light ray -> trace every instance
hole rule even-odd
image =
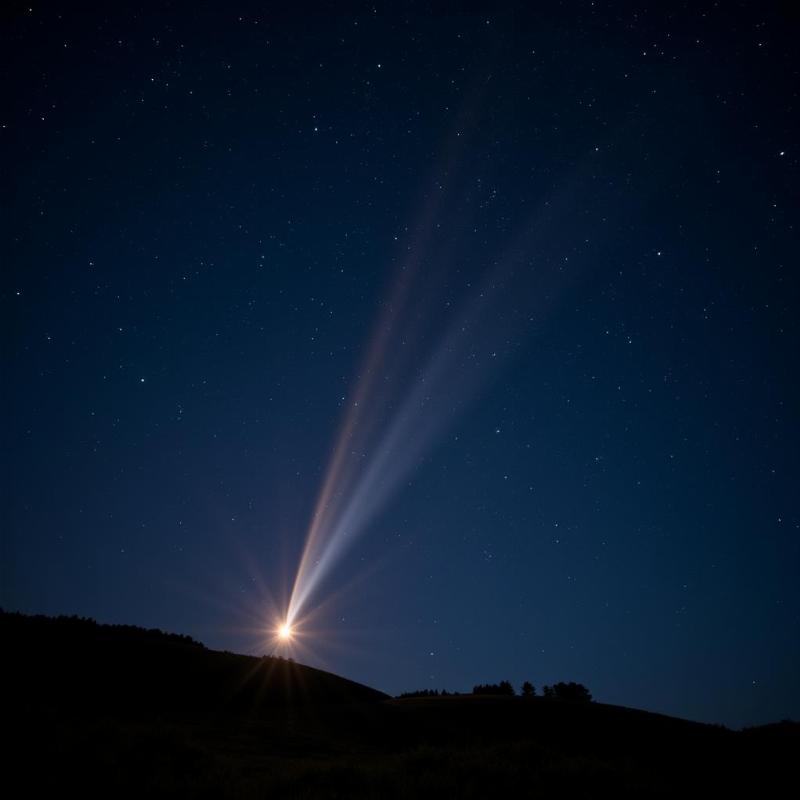
[[[580,173],[561,183],[553,194],[534,212],[506,250],[488,270],[438,337],[438,346],[410,374],[402,369],[410,349],[400,346],[415,338],[414,319],[408,314],[414,279],[424,255],[418,252],[404,264],[371,343],[319,494],[289,601],[286,619],[292,625],[343,555],[376,518],[431,449],[488,383],[490,378],[513,354],[514,342],[550,314],[560,295],[576,280],[577,270],[566,271],[555,251],[564,248],[564,242],[548,242],[545,232],[571,214],[570,200],[579,194]],[[427,203],[420,243],[429,242],[441,200]],[[387,375],[386,361],[395,364],[393,392],[387,391],[378,377]]]

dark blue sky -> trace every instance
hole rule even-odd
[[[277,11],[255,3],[170,3],[166,8],[55,3],[16,6],[1,18],[2,120],[3,517],[0,604],[9,610],[82,615],[188,633],[214,647],[265,653],[269,595],[285,611],[315,505],[346,419],[356,426],[335,491],[365,518],[308,603],[319,608],[296,657],[390,692],[422,688],[469,689],[475,682],[579,680],[600,699],[734,726],[800,716],[798,437],[798,101],[797,16],[766,3],[674,3],[646,11],[634,3],[493,4],[472,12],[449,4],[295,4]],[[386,434],[398,423],[401,434],[389,449]]]

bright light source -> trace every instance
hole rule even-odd
[[[281,640],[286,641],[290,640],[292,637],[292,633],[293,633],[291,625],[288,622],[281,625],[278,630],[278,636]]]

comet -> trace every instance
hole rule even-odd
[[[532,213],[493,261],[476,271],[473,279],[453,280],[453,260],[461,254],[437,240],[445,191],[431,192],[419,225],[413,229],[402,262],[379,313],[347,401],[309,521],[304,544],[286,608],[285,628],[307,615],[325,581],[357,539],[377,523],[389,504],[403,491],[409,479],[493,378],[522,351],[522,340],[541,327],[580,270],[565,274],[558,256],[564,244],[547,236],[554,220],[569,217],[580,174],[576,173]]]

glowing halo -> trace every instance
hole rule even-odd
[[[290,641],[294,637],[294,632],[291,624],[287,621],[280,625],[277,631],[277,635],[279,640],[286,642]]]

